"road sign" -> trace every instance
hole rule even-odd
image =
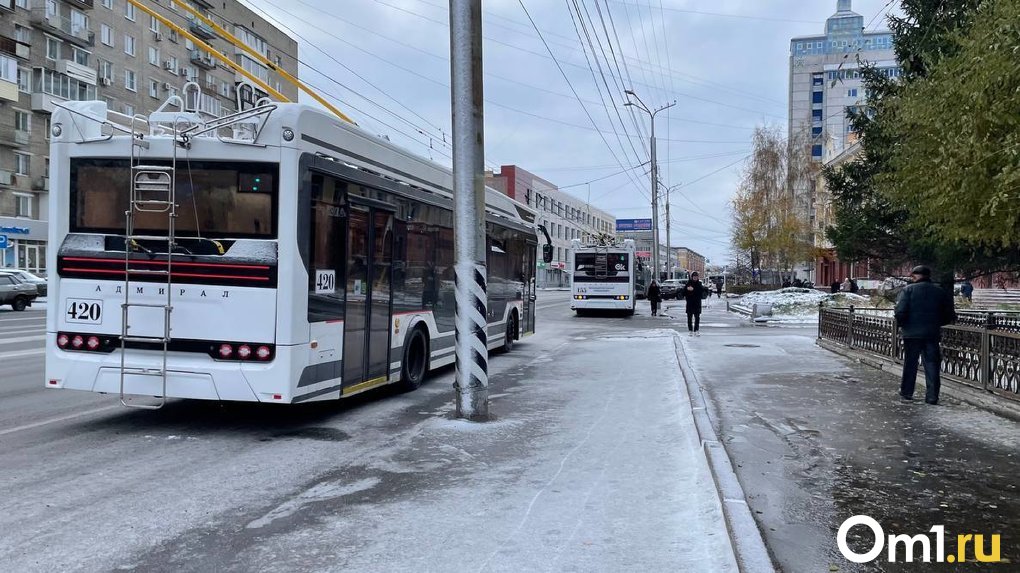
[[[6,235],[0,235],[0,249],[5,249],[9,247],[8,242],[8,236]]]
[[[616,222],[616,231],[619,232],[647,231],[652,231],[652,219],[618,219]]]

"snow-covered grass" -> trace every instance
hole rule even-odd
[[[813,289],[793,288],[786,288],[780,290],[748,293],[739,303],[749,308],[756,304],[772,304],[772,315],[767,318],[768,322],[773,322],[797,324],[809,324],[817,322],[819,304],[830,307],[847,307],[851,305],[866,307],[872,305],[872,299],[865,296],[848,293],[842,293],[832,294]]]

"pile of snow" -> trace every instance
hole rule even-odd
[[[745,295],[739,303],[749,308],[756,304],[763,304],[772,305],[772,313],[768,320],[770,322],[797,323],[817,323],[818,307],[820,303],[825,306],[847,307],[851,305],[862,306],[870,306],[870,299],[864,296],[848,293],[842,293],[832,294],[813,289],[795,288],[787,288],[775,291],[755,292]]]

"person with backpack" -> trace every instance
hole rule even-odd
[[[698,272],[694,272],[685,284],[681,292],[686,302],[686,307],[688,327],[690,336],[700,336],[700,316],[702,312],[702,301],[709,296],[709,292],[700,280]]]
[[[657,316],[658,306],[662,299],[660,286],[656,280],[652,280],[652,281],[648,288],[646,295],[651,305],[651,312],[652,316]]]

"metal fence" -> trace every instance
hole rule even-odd
[[[1008,399],[1020,400],[1020,312],[982,312],[964,311],[959,313],[957,323],[942,328],[942,373],[948,378]],[[831,308],[819,307],[818,338],[853,349],[875,354],[903,363],[903,341],[891,309],[862,308]]]

